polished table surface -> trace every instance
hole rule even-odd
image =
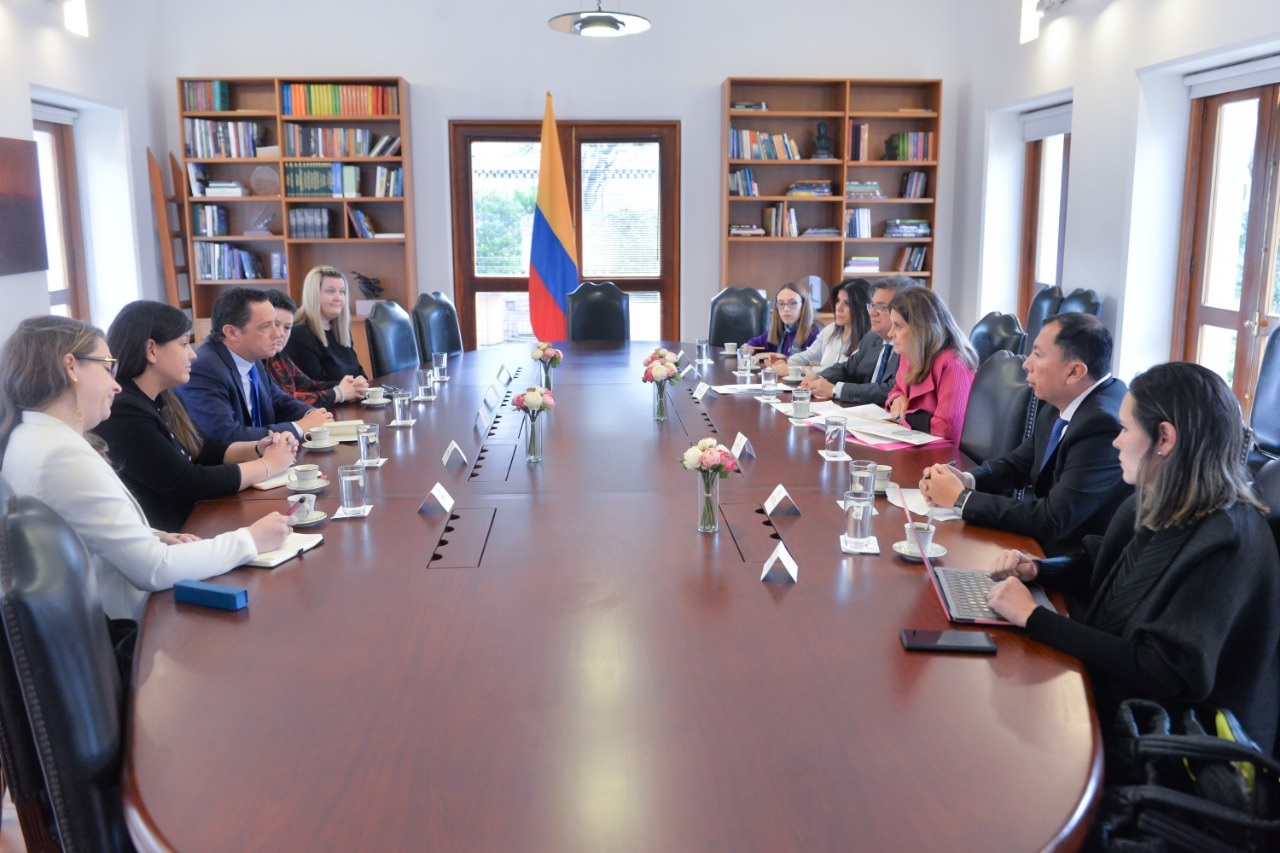
[[[547,416],[545,462],[524,462],[522,416],[502,403],[538,376],[524,345],[473,352],[451,361],[451,379],[434,403],[416,405],[413,427],[389,427],[390,408],[349,407],[338,414],[382,423],[384,466],[367,474],[374,508],[369,517],[323,522],[324,545],[273,570],[239,569],[216,581],[248,588],[250,606],[236,614],[176,604],[170,592],[152,595],[142,624],[129,724],[124,798],[131,829],[144,848],[186,851],[352,849],[584,850],[825,849],[1026,850],[1078,846],[1100,777],[1100,747],[1086,679],[1076,661],[997,627],[995,656],[908,654],[899,644],[898,629],[949,627],[921,567],[891,555],[905,516],[881,497],[875,526],[884,556],[847,556],[838,549],[842,517],[837,501],[847,468],[818,458],[822,437],[748,397],[691,396],[696,377],[670,387],[671,420],[652,421],[652,387],[640,383],[641,361],[654,344],[571,344],[553,379],[557,408]],[[741,430],[758,454],[722,485],[720,533],[696,533],[695,473],[682,470],[677,458],[696,439],[715,434],[728,446]],[[210,535],[285,507],[286,491],[249,492],[200,505],[186,529]],[[985,567],[999,547],[1033,547],[1020,538],[949,521],[937,529],[949,565]],[[955,449],[942,445],[904,451],[856,451],[895,466],[894,480],[910,487],[925,464],[953,459]],[[762,564],[780,538],[799,563],[799,583],[760,582]],[[346,443],[334,451],[302,453],[333,476],[357,451]],[[800,508],[765,518],[759,504],[781,482]],[[450,515],[422,502],[437,481],[458,501]],[[713,384],[732,383],[732,361],[720,359],[704,373]],[[320,491],[317,506],[331,514],[339,507],[336,483]],[[451,438],[467,457],[440,460]],[[475,413],[501,415],[485,433]],[[495,378],[503,365],[516,375],[508,384]]]

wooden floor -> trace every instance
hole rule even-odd
[[[6,791],[0,810],[0,853],[25,853],[26,849],[21,833],[14,808]]]

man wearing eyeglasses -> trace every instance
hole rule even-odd
[[[837,363],[818,373],[809,375],[802,384],[818,396],[832,397],[846,403],[884,405],[897,373],[899,358],[888,339],[891,325],[889,311],[889,305],[900,290],[918,285],[916,281],[906,276],[890,276],[877,283],[868,310],[871,330],[861,340],[857,349],[845,361]]]

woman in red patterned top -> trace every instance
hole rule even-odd
[[[344,376],[340,382],[334,383],[313,379],[301,370],[284,351],[293,325],[297,306],[288,295],[276,289],[268,289],[267,292],[284,333],[277,344],[277,354],[264,363],[272,379],[282,390],[303,402],[314,407],[331,408],[336,404],[356,401],[364,397],[368,388],[368,380],[362,376]]]

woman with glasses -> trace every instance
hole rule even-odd
[[[48,504],[68,522],[87,546],[104,612],[111,619],[137,620],[148,591],[166,589],[182,579],[202,579],[223,573],[283,544],[290,528],[284,516],[274,511],[249,526],[210,539],[153,530],[138,505],[105,456],[104,441],[89,431],[109,417],[114,397],[122,391],[114,376],[117,363],[100,330],[76,320],[53,315],[23,319],[0,352],[0,471],[18,494],[31,495]]]
[[[834,322],[822,328],[810,347],[785,358],[778,354],[771,354],[769,361],[786,361],[788,365],[807,366],[815,370],[822,370],[849,358],[869,329],[869,320],[867,306],[870,300],[871,284],[865,279],[857,278],[844,280],[832,290],[831,299],[834,309]]]
[[[1115,440],[1124,482],[1135,486],[1135,494],[1122,503],[1103,536],[1088,536],[1072,555],[1042,560],[1018,551],[1004,551],[995,562],[989,606],[1034,638],[1080,659],[1091,673],[1101,721],[1109,722],[1121,700],[1138,697],[1158,701],[1179,720],[1188,707],[1207,713],[1199,718],[1210,721],[1218,708],[1230,709],[1265,753],[1272,751],[1280,718],[1280,562],[1261,504],[1250,487],[1243,459],[1247,441],[1238,404],[1224,380],[1196,363],[1165,363],[1136,376],[1120,406],[1120,431]],[[1065,592],[1071,605],[1069,618],[1036,605],[1022,582],[1034,579]]]
[[[958,444],[963,425],[970,391],[978,364],[977,355],[941,299],[926,287],[912,287],[900,291],[890,304],[890,340],[900,359],[893,389],[889,392],[886,406],[893,419],[919,430]]]
[[[815,322],[813,308],[807,293],[792,283],[781,285],[775,295],[769,328],[766,332],[750,339],[743,346],[750,352],[759,351],[778,354],[787,357],[812,345],[818,336],[820,328]]]
[[[230,495],[286,471],[295,459],[296,439],[288,433],[272,433],[256,441],[226,442],[209,438],[195,425],[174,389],[188,381],[195,353],[190,344],[191,321],[183,311],[164,303],[142,300],[128,304],[117,316],[107,333],[107,345],[119,360],[116,378],[121,388],[112,405],[110,417],[93,430],[106,441],[109,454],[120,475],[141,506],[151,526],[164,531],[178,532],[198,501]]]
[[[284,351],[302,373],[313,379],[335,384],[366,375],[353,348],[350,330],[350,307],[347,282],[343,274],[333,267],[317,266],[308,272],[303,283],[302,306],[297,315],[296,322]]]

